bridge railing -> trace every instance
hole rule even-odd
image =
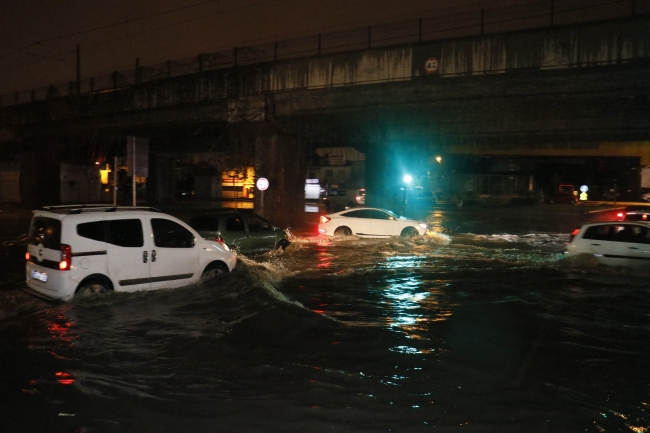
[[[228,51],[208,53],[185,59],[170,60],[162,64],[141,66],[136,61],[136,67],[130,70],[114,72],[103,76],[87,78],[9,94],[0,95],[0,106],[16,105],[61,96],[106,91],[136,84],[241,65],[246,65],[376,48],[423,43],[446,39],[467,37],[615,19],[650,14],[650,0],[546,0],[541,3],[490,9],[471,10],[448,14],[301,37],[252,46],[234,48]]]

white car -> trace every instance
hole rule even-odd
[[[29,291],[41,297],[61,301],[68,301],[75,296],[90,293],[117,291],[131,291],[178,287],[194,283],[201,279],[232,271],[236,267],[237,257],[223,243],[205,240],[184,222],[151,208],[103,206],[56,206],[34,211],[30,225],[26,259],[26,283]]]
[[[640,269],[650,269],[650,223],[638,221],[618,221],[614,222],[602,222],[586,224],[572,233],[571,238],[567,246],[568,255],[585,254],[593,255],[600,263],[611,266],[622,266]]]
[[[318,228],[319,234],[329,236],[346,236],[355,235],[361,237],[366,237],[381,238],[393,236],[411,236],[424,235],[427,230],[427,224],[423,222],[418,221],[401,217],[388,210],[379,208],[355,208],[321,216]]]

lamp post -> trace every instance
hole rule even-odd
[[[412,181],[412,177],[410,174],[406,174],[403,176],[404,188],[404,198],[403,203],[404,210],[403,212],[405,216],[407,212],[408,200],[408,188]]]

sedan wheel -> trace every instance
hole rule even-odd
[[[411,237],[418,236],[419,234],[419,232],[413,227],[407,227],[402,230],[401,235],[403,237]]]
[[[351,230],[347,227],[343,226],[337,228],[334,233],[335,236],[351,236],[352,234]]]

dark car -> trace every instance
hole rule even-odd
[[[650,221],[650,206],[636,205],[626,207],[618,212],[616,216],[619,221]]]
[[[228,247],[244,254],[253,254],[281,248],[284,250],[290,243],[287,237],[287,233],[262,217],[252,212],[240,211],[219,211],[196,215],[190,219],[189,225],[203,237],[225,243]]]

